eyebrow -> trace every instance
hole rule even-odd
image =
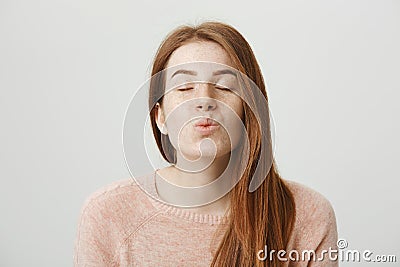
[[[173,78],[175,75],[180,74],[185,74],[195,76],[197,75],[197,72],[183,69],[179,69],[181,70],[178,70],[172,74],[171,78]]]
[[[195,76],[198,74],[196,73],[198,72],[189,70],[181,69],[179,70],[178,70],[172,74],[171,79],[176,75],[179,74],[185,74]],[[225,74],[229,74],[235,76],[236,78],[236,74],[235,72],[228,69],[223,69],[225,70],[220,70],[213,72],[213,76],[221,75]]]
[[[235,76],[236,78],[236,73],[234,71],[227,69],[223,69],[225,70],[220,70],[213,72],[213,76],[221,75],[225,74],[229,74]]]

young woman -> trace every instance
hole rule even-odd
[[[268,100],[262,75],[250,46],[240,33],[231,26],[217,22],[206,22],[194,27],[182,26],[170,33],[160,46],[154,60],[149,94],[150,116],[153,133],[161,154],[171,165],[141,177],[119,181],[96,192],[88,198],[82,209],[75,248],[74,266],[337,266],[337,232],[334,212],[328,200],[317,192],[303,185],[281,178],[276,169],[272,153],[271,132],[269,125]]]

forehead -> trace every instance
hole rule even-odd
[[[208,41],[197,41],[188,43],[176,49],[171,55],[166,68],[182,64],[192,62],[201,61],[205,61],[218,63],[230,66],[234,68],[233,62],[231,60],[229,56],[222,46],[214,42]]]

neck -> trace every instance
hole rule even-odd
[[[176,164],[158,171],[156,182],[157,191],[161,199],[174,205],[190,208],[195,211],[222,214],[225,212],[229,204],[227,186],[231,176],[224,172],[228,164],[230,158],[230,154],[228,154],[214,159],[208,167],[200,170],[202,171],[184,170],[176,167]],[[223,179],[219,178],[224,173]],[[178,164],[180,157],[177,157]],[[211,183],[214,181],[218,183]],[[201,187],[206,186],[206,188]]]
[[[219,177],[223,173],[227,166],[230,158],[230,154],[224,155],[220,157],[213,159],[203,159],[200,161],[192,162],[192,164],[186,160],[185,160],[183,156],[178,154],[177,157],[177,163],[171,166],[171,174],[174,175],[170,177],[169,182],[179,186],[190,187],[202,186],[212,182]]]

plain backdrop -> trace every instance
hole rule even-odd
[[[339,236],[346,239],[350,249],[370,250],[377,254],[395,254],[400,262],[399,170],[400,128],[399,124],[400,70],[400,1],[379,0],[299,1],[140,1],[101,1],[49,0],[37,1],[1,0],[0,8],[0,266],[71,266],[79,212],[84,201],[92,192],[114,181],[129,178],[122,147],[122,127],[126,109],[134,93],[149,76],[151,62],[158,46],[167,33],[181,24],[217,20],[233,25],[244,35],[253,48],[266,80],[270,105],[276,129],[276,160],[278,169],[284,178],[302,183],[320,192],[329,199],[336,212]],[[396,264],[343,263],[340,266],[392,266]]]

